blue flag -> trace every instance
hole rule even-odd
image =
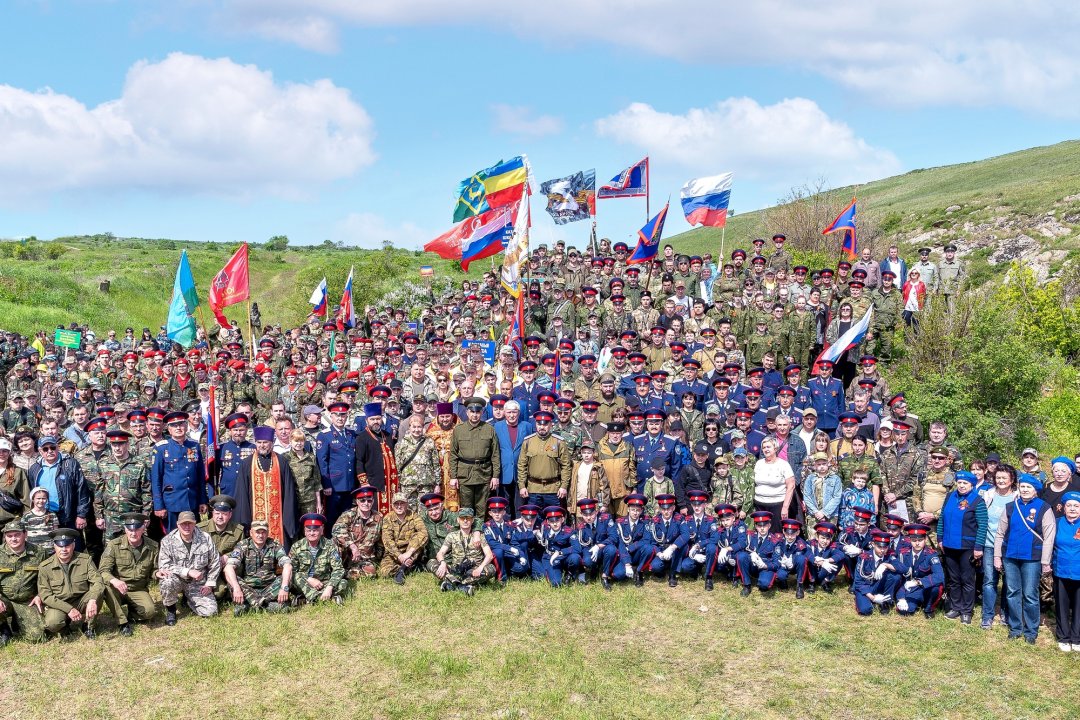
[[[823,235],[842,232],[843,236],[842,250],[849,260],[854,260],[858,255],[856,232],[856,198],[853,198],[849,206],[842,211],[826,229],[822,231]]]
[[[186,348],[191,347],[195,343],[196,325],[192,315],[199,304],[192,272],[185,252],[183,250],[174,283],[174,288],[166,328],[167,336],[174,341]]]
[[[640,230],[638,243],[631,257],[626,260],[627,264],[632,264],[648,262],[656,257],[669,204],[668,204]]]

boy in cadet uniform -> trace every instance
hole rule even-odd
[[[604,564],[609,578],[615,580],[633,579],[635,586],[641,587],[644,583],[642,573],[649,560],[652,549],[647,536],[648,520],[643,517],[644,510],[647,499],[642,493],[630,493],[624,499],[627,509],[627,516],[619,518],[614,526],[617,542],[605,548],[603,554],[605,558]]]
[[[579,571],[577,580],[581,584],[586,584],[590,575],[596,574],[602,567],[602,552],[607,545],[613,542],[613,521],[607,512],[598,513],[599,502],[596,498],[586,497],[577,501],[578,521],[573,531],[570,563],[578,567]],[[610,590],[610,583],[607,577],[600,571],[601,583],[605,590]]]
[[[801,536],[802,524],[799,520],[785,517],[782,521],[782,538],[777,542],[772,558],[777,566],[776,577],[786,589],[788,576],[794,576],[796,583],[796,599],[803,599],[807,565],[807,544]]]
[[[748,539],[747,528],[739,517],[739,510],[735,505],[728,503],[718,503],[714,509],[718,518],[718,524],[716,532],[716,543],[717,551],[714,562],[717,570],[735,585],[739,584],[737,564],[738,555],[745,550]]]
[[[771,590],[779,566],[773,558],[776,546],[781,539],[780,533],[770,533],[772,518],[772,514],[767,511],[756,511],[751,516],[754,524],[754,531],[748,534],[746,548],[737,554],[736,560],[743,587],[741,593],[742,598],[751,594],[751,584],[756,580],[760,591]]]
[[[664,493],[655,497],[660,512],[649,526],[649,540],[653,547],[653,554],[647,568],[656,575],[666,573],[669,587],[677,587],[676,573],[687,546],[689,537],[680,518],[675,511],[677,499],[674,494]]]
[[[845,555],[840,547],[834,540],[837,533],[837,526],[830,522],[824,521],[818,523],[813,527],[817,536],[807,544],[807,550],[806,554],[809,589],[813,592],[819,586],[828,593],[832,593],[832,586],[835,581],[840,569],[844,566]]]
[[[717,551],[717,533],[715,520],[706,513],[706,504],[709,498],[708,492],[701,490],[691,490],[686,493],[690,508],[690,513],[682,519],[687,539],[687,549],[678,567],[678,573],[696,578],[699,572],[704,574],[706,592],[713,590],[713,574],[715,570],[715,558]]]
[[[932,618],[944,590],[944,574],[940,559],[936,552],[927,546],[929,526],[919,523],[908,524],[905,529],[910,546],[900,550],[898,557],[903,566],[901,573],[904,581],[896,591],[896,608],[899,614],[911,615],[921,608],[928,619]]]
[[[862,553],[858,558],[854,575],[853,585],[857,613],[864,616],[872,614],[875,604],[882,615],[890,610],[894,600],[894,594],[902,576],[898,568],[903,568],[902,562],[898,560],[890,548],[891,536],[886,532],[874,529],[871,538],[871,549]]]

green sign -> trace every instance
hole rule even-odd
[[[77,349],[81,347],[82,339],[82,333],[78,331],[60,329],[56,329],[54,339],[54,344],[58,347]]]

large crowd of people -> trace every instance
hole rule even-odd
[[[1075,457],[1043,458],[1029,447],[1011,465],[997,455],[963,458],[942,419],[920,417],[883,373],[929,303],[950,304],[964,289],[964,268],[949,245],[936,262],[929,247],[909,266],[894,246],[879,258],[865,247],[857,262],[817,269],[797,265],[780,234],[723,258],[678,255],[670,245],[654,263],[627,264],[631,248],[604,240],[588,256],[562,243],[537,247],[529,258],[522,311],[492,273],[435,298],[413,319],[401,309],[368,307],[353,327],[315,315],[294,329],[254,322],[253,339],[234,329],[201,330],[189,349],[149,330],[81,328],[81,348],[55,347],[50,330],[28,338],[8,331],[1,338],[0,425],[0,642],[82,632],[92,638],[106,607],[124,636],[161,613],[172,626],[183,604],[197,616],[254,611],[285,612],[307,603],[338,602],[373,578],[430,582],[433,588],[472,595],[485,584],[534,579],[555,586],[595,582],[602,585],[694,582],[706,592],[732,584],[741,593],[786,591],[796,602],[812,592],[852,592],[857,613],[923,614],[1007,628],[1008,637],[1035,643],[1045,612],[1053,614],[1059,649],[1080,652],[1080,490]],[[872,309],[868,333],[832,361],[818,358]]]

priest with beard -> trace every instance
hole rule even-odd
[[[357,433],[355,443],[355,451],[357,482],[359,486],[369,485],[377,490],[377,508],[385,517],[392,514],[391,499],[398,490],[399,481],[394,454],[395,439],[384,427],[383,407],[381,402],[371,402],[364,405],[365,428]]]
[[[258,426],[253,430],[256,451],[242,461],[239,474],[236,480],[234,521],[248,529],[252,521],[259,520],[267,522],[270,536],[288,550],[297,532],[297,496],[295,483],[287,460],[273,450],[274,430],[267,426]]]

